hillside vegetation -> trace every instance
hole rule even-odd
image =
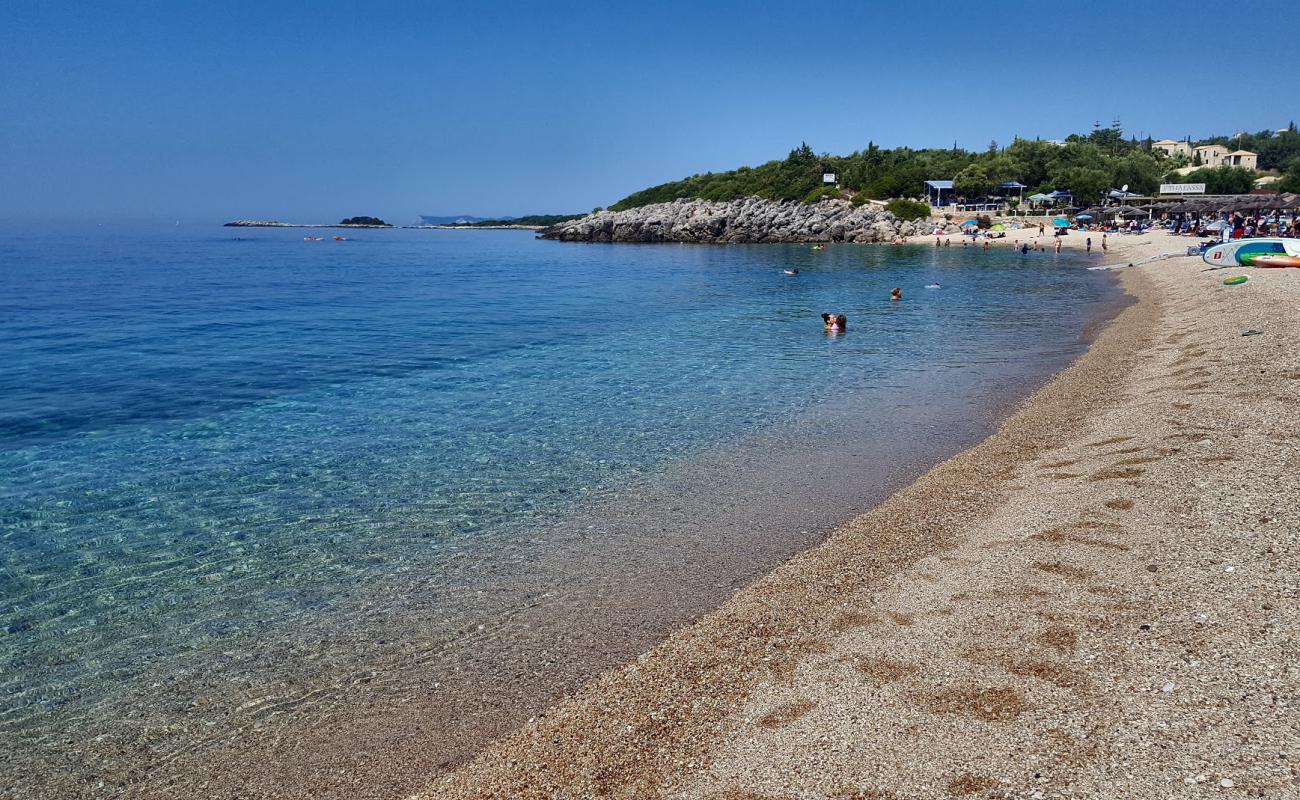
[[[686,198],[724,201],[753,196],[777,200],[814,202],[829,194],[823,191],[822,173],[835,173],[841,189],[872,199],[925,197],[925,180],[953,179],[956,194],[974,198],[991,194],[1003,182],[1018,181],[1027,185],[1026,193],[1063,189],[1071,192],[1078,203],[1096,203],[1107,190],[1127,184],[1133,193],[1152,194],[1162,182],[1205,182],[1210,193],[1247,191],[1255,175],[1247,170],[1226,167],[1206,168],[1182,178],[1171,171],[1190,163],[1151,148],[1151,140],[1125,139],[1118,123],[1106,128],[1098,126],[1088,135],[1070,135],[1063,144],[1018,138],[1005,148],[992,141],[984,152],[949,149],[880,148],[871,142],[866,149],[844,156],[814,153],[806,143],[791,151],[785,159],[719,173],[707,173],[637,191],[609,207],[614,211]],[[1300,135],[1293,126],[1282,134],[1266,131],[1234,138],[1217,137],[1198,143],[1222,143],[1259,153],[1259,169],[1285,171],[1284,190],[1300,192]]]

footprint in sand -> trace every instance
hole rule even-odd
[[[979,688],[975,687],[955,687],[931,692],[912,694],[913,700],[923,709],[932,713],[957,714],[972,716],[982,720],[1004,722],[1013,720],[1032,708],[1016,691],[1008,687]]]
[[[804,716],[816,706],[815,702],[808,700],[801,700],[778,708],[759,718],[756,722],[759,726],[769,729],[780,728],[797,720]]]
[[[1117,436],[1097,442],[1089,444],[1090,447],[1098,447],[1118,444],[1132,440],[1134,436]]]
[[[1137,467],[1128,467],[1121,469],[1115,469],[1103,470],[1096,473],[1089,477],[1089,481],[1095,482],[1105,480],[1125,479],[1139,476],[1145,473],[1145,470]]]

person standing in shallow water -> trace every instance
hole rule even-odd
[[[1086,252],[1090,253],[1092,245],[1092,240],[1089,236],[1086,241]]]
[[[900,287],[896,287],[892,289],[890,297],[891,301],[900,301],[903,299],[901,289]]]

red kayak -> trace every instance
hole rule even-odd
[[[1280,255],[1256,255],[1251,260],[1251,266],[1270,268],[1283,268],[1287,267],[1300,268],[1300,256],[1292,256]]]

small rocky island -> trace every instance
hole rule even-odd
[[[393,226],[379,218],[371,216],[355,216],[344,219],[338,223],[332,224],[303,224],[261,220],[237,220],[225,223],[223,227],[268,227],[291,228],[389,228]]]
[[[937,229],[955,233],[958,228],[949,221],[924,219],[904,222],[882,207],[871,204],[856,206],[846,200],[828,199],[809,204],[797,201],[776,201],[751,197],[725,202],[684,199],[614,212],[600,211],[575,220],[558,223],[539,231],[538,238],[572,242],[685,243],[775,243],[836,242],[872,243],[896,241],[901,238],[932,234]]]

